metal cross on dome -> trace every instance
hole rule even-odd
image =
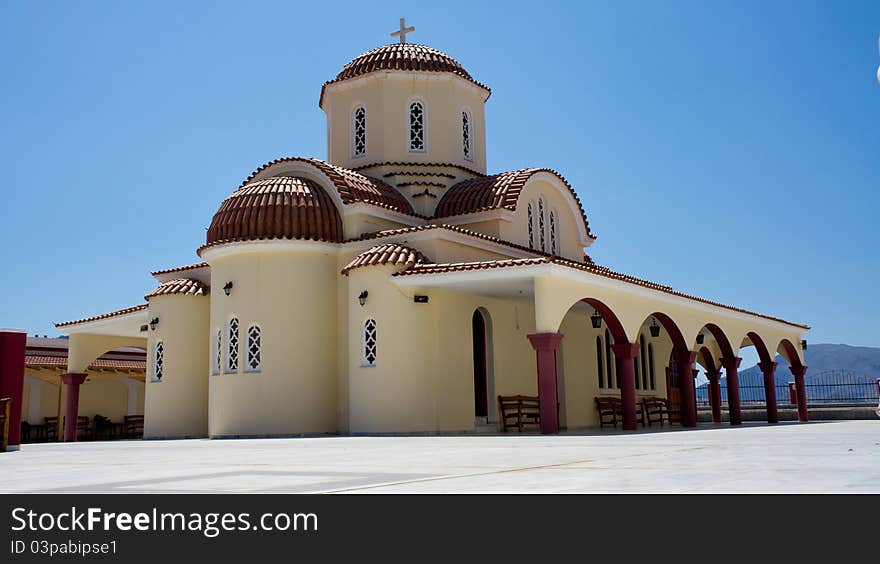
[[[398,37],[399,35],[401,45],[406,43],[406,39],[405,37],[407,33],[415,32],[415,26],[406,27],[405,18],[400,18],[399,23],[399,30],[389,34],[393,37]]]

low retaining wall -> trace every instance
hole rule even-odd
[[[836,405],[818,405],[808,405],[809,419],[817,421],[826,420],[878,420],[878,406],[860,404]],[[744,407],[741,411],[743,421],[766,421],[766,409],[762,407]],[[778,406],[779,421],[797,421],[797,408],[788,406]],[[712,422],[711,411],[707,408],[700,408],[698,412],[698,422]],[[727,409],[722,407],[722,420],[726,422],[729,418]]]

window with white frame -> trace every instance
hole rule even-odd
[[[246,366],[248,371],[255,372],[260,371],[261,365],[261,328],[255,324],[248,327],[247,338],[247,353]]]
[[[409,103],[409,152],[426,152],[426,130],[425,107],[423,102],[416,100]]]
[[[530,250],[535,248],[534,225],[534,209],[533,202],[529,202],[527,208],[528,232],[529,246]]]
[[[155,345],[154,350],[154,375],[153,380],[156,382],[161,382],[164,374],[164,345],[162,341],[158,341]]]
[[[539,229],[540,247],[541,251],[545,252],[547,251],[546,242],[545,226],[546,220],[546,212],[543,198],[540,198],[538,202],[539,225]]]
[[[354,157],[362,156],[366,154],[366,111],[363,106],[359,106],[354,110],[352,128],[353,133],[352,144],[352,152]]]
[[[551,253],[555,255],[558,254],[558,225],[557,216],[555,210],[552,210],[549,215],[550,244]]]
[[[218,329],[216,334],[215,345],[215,358],[214,373],[218,375],[221,371],[222,365],[222,330]]]
[[[466,111],[462,111],[462,145],[463,155],[466,160],[472,161],[473,159],[471,143],[471,121],[469,113]]]
[[[375,366],[377,358],[377,325],[375,319],[368,319],[364,324],[363,358],[363,365],[369,367]]]
[[[228,329],[228,341],[227,364],[227,372],[237,372],[238,368],[239,354],[239,322],[237,318],[233,318],[229,320]]]

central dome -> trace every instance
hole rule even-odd
[[[460,63],[441,51],[423,45],[402,43],[397,43],[376,48],[357,57],[343,67],[333,82],[348,79],[379,70],[427,71],[434,72],[451,72],[473,82],[471,75],[464,69]]]

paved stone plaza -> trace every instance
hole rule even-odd
[[[880,493],[880,421],[839,421],[775,425],[747,424],[741,428],[703,425],[697,429],[626,433],[609,431],[555,436],[524,435],[415,437],[333,437],[277,439],[138,441],[28,444],[19,452],[0,455],[0,492],[211,493],[287,492],[292,493],[374,493],[397,492],[439,493],[518,492],[526,493],[623,492],[749,492],[760,493],[807,492]]]

